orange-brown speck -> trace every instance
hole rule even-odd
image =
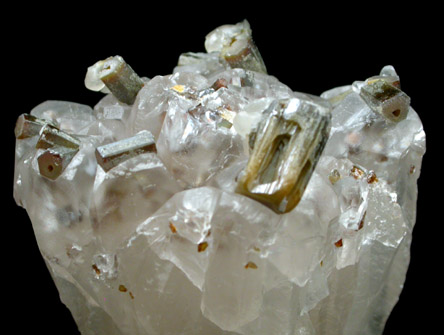
[[[414,165],[411,165],[410,167],[410,171],[409,169],[410,174],[413,174],[415,172],[416,168]]]
[[[400,109],[397,109],[392,112],[393,116],[398,117],[401,113]]]
[[[340,241],[339,239],[336,243],[335,241],[335,246],[338,248],[343,246],[343,242],[341,238]]]
[[[123,285],[119,285],[119,288],[118,288],[120,292],[127,292],[127,288]]]
[[[250,261],[243,267],[246,269],[257,269],[258,267],[254,262]]]
[[[134,296],[130,290],[129,294],[132,300],[133,298],[134,300]]]
[[[221,88],[226,88],[228,87],[228,83],[226,79],[222,78],[218,79],[217,79],[212,86],[213,89],[216,90],[217,90]]]
[[[99,275],[101,274],[101,272],[99,268],[98,268],[96,264],[93,264],[92,267],[96,274]]]
[[[177,233],[177,230],[175,226],[170,222],[169,225],[169,227],[172,233]]]
[[[367,181],[370,185],[371,184],[378,182],[378,179],[374,171],[370,171],[368,175],[367,176]]]
[[[350,175],[354,177],[354,179],[361,179],[364,175],[365,174],[364,171],[360,168],[354,165],[350,172]]]
[[[206,250],[208,246],[208,242],[202,242],[198,244],[198,252],[202,252]]]

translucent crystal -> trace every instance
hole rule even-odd
[[[85,87],[93,91],[100,91],[104,93],[110,93],[109,89],[105,86],[105,84],[100,78],[100,71],[101,71],[103,67],[105,62],[104,60],[100,60],[93,65],[89,67],[88,67],[86,76],[85,77]]]
[[[33,226],[37,239],[46,242],[41,248],[42,253],[47,256],[58,260],[59,264],[64,265],[71,263],[70,255],[66,252],[74,245],[82,246],[90,242],[92,238],[91,205],[92,188],[96,171],[94,152],[97,141],[91,138],[82,140],[79,150],[56,180],[45,179],[40,175],[39,162],[40,150],[31,149],[26,164],[27,169],[26,182],[21,184],[20,197],[32,219]]]
[[[232,127],[234,116],[244,101],[236,92],[231,92],[222,88],[214,92],[210,90],[200,98],[194,97],[187,98],[180,93],[174,93],[179,97],[175,98],[180,107],[168,109],[157,143],[157,148],[159,156],[167,167],[179,182],[186,186],[196,187],[204,184],[221,170],[229,165],[238,157],[243,156],[243,143]]]
[[[36,107],[29,113],[33,116],[50,121],[56,125],[59,129],[71,134],[85,134],[89,125],[95,120],[92,108],[88,106],[72,102],[58,101],[46,101]]]
[[[106,137],[106,142],[112,142],[124,139],[124,138],[131,137],[132,133],[130,127],[131,107],[126,104],[119,101],[112,94],[108,94],[99,101],[94,107],[93,113],[96,119],[94,122],[89,125],[85,131],[86,135],[94,135]]]
[[[190,100],[185,97],[178,94],[177,87],[189,87],[196,91],[207,88],[210,86],[206,78],[197,74],[185,72],[167,76],[157,76],[153,78],[141,89],[133,106],[130,123],[134,133],[144,130],[150,131],[157,140],[164,120],[168,110],[185,110],[196,105],[198,101],[194,99]]]
[[[180,55],[177,66],[174,68],[173,73],[182,72],[187,72],[196,73],[206,77],[213,76],[229,68],[227,65],[220,61],[219,54],[218,52],[214,52],[210,53],[187,53]]]
[[[425,150],[425,134],[419,117],[400,88],[400,78],[392,66],[385,66],[379,74],[325,92],[319,97],[297,92],[267,73],[251,42],[251,29],[247,22],[217,28],[206,37],[206,53],[182,53],[173,74],[132,81],[120,58],[110,58],[111,63],[100,62],[89,68],[85,80],[88,89],[103,90],[101,75],[104,69],[120,87],[101,99],[94,108],[69,102],[46,101],[18,118],[16,129],[14,200],[28,212],[43,257],[65,305],[69,308],[82,334],[136,335],[286,335],[381,334],[385,323],[402,290],[410,258],[410,247],[416,215],[417,183]],[[132,106],[118,97],[124,90],[135,99]],[[403,105],[398,116],[393,106]],[[229,57],[240,56],[238,64]]]
[[[135,231],[138,225],[153,214],[164,202],[181,189],[178,183],[171,177],[162,163],[154,153],[142,153],[126,160],[107,172],[98,167],[94,184],[93,202],[94,220],[94,230],[105,250],[113,250],[130,235]]]

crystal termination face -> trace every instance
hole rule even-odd
[[[410,97],[401,90],[400,79],[392,66],[386,66],[375,76],[324,92],[320,97],[293,91],[268,73],[247,21],[219,27],[206,36],[204,52],[188,52],[180,55],[172,74],[150,78],[141,77],[118,55],[99,61],[87,69],[85,87],[106,94],[94,108],[72,102],[46,101],[17,119],[14,198],[29,213],[40,250],[65,305],[70,309],[82,335],[211,335],[328,335],[381,334],[386,321],[401,292],[410,258],[410,245],[416,217],[417,183],[425,150],[425,134],[419,117],[410,105]]]

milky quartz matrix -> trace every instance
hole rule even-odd
[[[85,81],[87,88],[107,94],[93,108],[72,102],[46,101],[17,119],[14,199],[29,213],[40,250],[64,302],[70,310],[82,335],[236,335],[286,335],[381,334],[385,323],[402,290],[409,262],[411,237],[416,215],[417,183],[426,142],[423,127],[393,67],[387,66],[376,76],[325,92],[320,97],[296,92],[269,74],[253,38],[248,21],[219,27],[206,36],[205,53],[183,53],[171,75],[142,78],[118,55],[89,66]]]

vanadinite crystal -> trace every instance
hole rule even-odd
[[[379,75],[327,91],[319,97],[294,91],[269,74],[253,38],[248,21],[220,27],[206,36],[206,53],[183,53],[171,75],[142,78],[118,55],[89,66],[85,82],[87,88],[108,94],[93,108],[72,102],[46,101],[18,119],[16,129],[16,152],[14,198],[28,212],[42,254],[59,291],[83,335],[209,335],[286,335],[381,334],[385,323],[400,294],[409,263],[411,238],[416,216],[417,182],[425,149],[425,135],[418,115],[410,106],[410,98],[401,89],[399,78],[392,66],[385,66]]]

